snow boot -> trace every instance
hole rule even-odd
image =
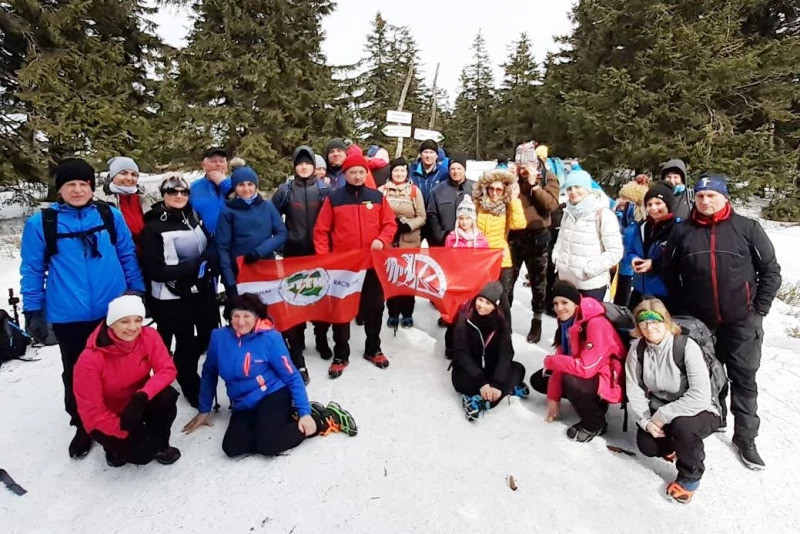
[[[310,381],[310,378],[306,367],[302,367],[298,369],[298,370],[302,378],[305,385],[308,385]]]
[[[329,378],[334,379],[340,377],[342,373],[345,368],[349,363],[349,361],[336,358],[332,362],[329,368]]]
[[[330,360],[333,356],[333,352],[329,346],[326,338],[317,338],[316,343],[316,350],[320,355],[323,360]]]
[[[113,468],[124,466],[127,462],[114,455],[114,454],[107,450],[105,452],[106,462],[109,467],[115,467]]]
[[[342,432],[352,437],[357,435],[358,430],[357,425],[352,415],[341,407],[338,403],[331,401],[320,415],[325,424],[325,428],[319,431],[319,435],[325,435],[336,432]]]
[[[683,504],[688,504],[691,500],[695,492],[699,486],[700,481],[691,481],[681,480],[679,479],[669,484],[666,489],[667,496],[676,502]]]
[[[165,449],[155,454],[155,460],[159,463],[163,465],[170,465],[176,462],[181,456],[180,450],[174,447],[168,446]]]
[[[398,326],[400,321],[399,317],[393,316],[395,317],[391,316],[387,318],[387,326],[388,328],[397,329]]]
[[[401,321],[401,327],[405,329],[407,329],[413,327],[414,323],[413,318],[409,316],[410,317],[403,317]]]
[[[325,410],[325,405],[316,401],[310,401],[311,415],[314,416],[322,416]]]
[[[529,333],[527,335],[527,342],[532,344],[540,342],[542,331],[542,323],[541,318],[533,318],[531,321],[531,325]]]
[[[92,444],[92,439],[82,427],[77,427],[75,435],[69,445],[68,449],[70,457],[77,459],[85,457],[91,448]]]
[[[372,363],[377,367],[383,369],[389,367],[389,361],[382,352],[377,352],[376,354],[370,355],[365,354],[364,358]]]
[[[364,326],[365,322],[363,316],[359,315],[357,315],[355,319],[356,325],[360,326]]]
[[[757,450],[754,439],[747,439],[734,436],[732,442],[738,453],[741,460],[746,467],[752,470],[761,470],[765,469],[765,464]]]
[[[528,386],[524,382],[520,382],[513,390],[513,395],[522,398],[527,398],[530,394],[530,390]]]
[[[471,422],[475,421],[479,416],[481,411],[488,410],[490,407],[490,403],[484,399],[479,395],[470,396],[462,393],[462,407],[465,413],[466,419]]]
[[[589,443],[594,437],[605,434],[607,429],[607,425],[603,425],[603,427],[596,431],[591,431],[584,428],[580,422],[573,425],[567,429],[566,433],[569,439],[582,443]]]

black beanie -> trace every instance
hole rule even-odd
[[[324,156],[327,161],[328,156],[333,149],[339,149],[346,152],[347,146],[342,138],[334,138],[329,141],[325,147],[325,152]]]
[[[55,182],[56,191],[58,190],[66,183],[70,181],[77,180],[89,182],[92,190],[95,191],[95,171],[92,166],[83,159],[75,158],[64,159],[54,170]]]
[[[486,284],[480,291],[478,296],[482,297],[489,301],[497,307],[500,303],[500,299],[503,293],[503,288],[502,284],[498,281],[494,281]]]
[[[389,167],[390,165],[390,174],[394,169],[396,167],[406,167],[408,166],[407,162],[404,157],[401,157],[394,159],[390,162]]]
[[[462,165],[466,170],[467,162],[467,155],[462,152],[454,152],[449,155],[448,171],[452,163],[458,163]]]
[[[421,143],[419,149],[419,153],[429,149],[434,151],[438,153],[439,148],[437,143],[431,139],[427,139]]]
[[[672,213],[674,208],[675,199],[673,186],[667,182],[660,181],[653,184],[645,195],[644,200],[644,204],[646,205],[649,199],[654,198],[660,198],[666,205],[668,212]]]
[[[552,293],[553,297],[563,297],[573,302],[578,305],[580,305],[581,299],[581,295],[576,286],[569,282],[565,281],[557,281],[553,286]]]

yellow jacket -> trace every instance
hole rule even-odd
[[[507,238],[509,230],[520,230],[526,228],[527,223],[521,201],[517,199],[511,201],[508,205],[507,210],[505,215],[496,215],[483,211],[479,205],[477,205],[477,227],[486,237],[490,248],[498,248],[503,249],[503,255],[501,267],[512,267],[511,255]]]

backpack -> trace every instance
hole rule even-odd
[[[27,333],[18,325],[13,320],[6,310],[0,309],[0,366],[3,362],[15,359],[23,359],[27,348],[31,343],[31,339]]]
[[[57,230],[57,220],[58,212],[52,208],[44,208],[41,210],[42,214],[42,225],[45,242],[45,260],[57,254],[58,250],[57,240],[61,238],[67,238],[82,237],[96,233],[104,229],[108,231],[112,245],[116,245],[117,241],[117,232],[112,211],[108,203],[101,201],[94,201],[103,222],[103,224],[85,231],[63,233],[59,234]]]
[[[727,391],[727,377],[722,363],[716,358],[714,346],[715,337],[704,323],[698,319],[690,316],[673,316],[673,322],[681,327],[681,334],[674,336],[673,349],[673,360],[682,373],[686,373],[685,362],[685,350],[688,338],[692,339],[700,348],[709,373],[711,388],[712,403],[717,410],[721,417],[724,412],[720,399],[721,394]],[[642,359],[644,355],[645,343],[640,343],[637,347],[637,353],[639,360],[637,374],[642,372]]]

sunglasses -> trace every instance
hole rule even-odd
[[[190,193],[190,191],[186,189],[177,189],[171,188],[165,190],[165,194],[172,196],[176,196],[178,195],[188,197]]]
[[[487,191],[490,192],[497,192],[501,193],[505,190],[504,189],[503,187],[487,187]]]

